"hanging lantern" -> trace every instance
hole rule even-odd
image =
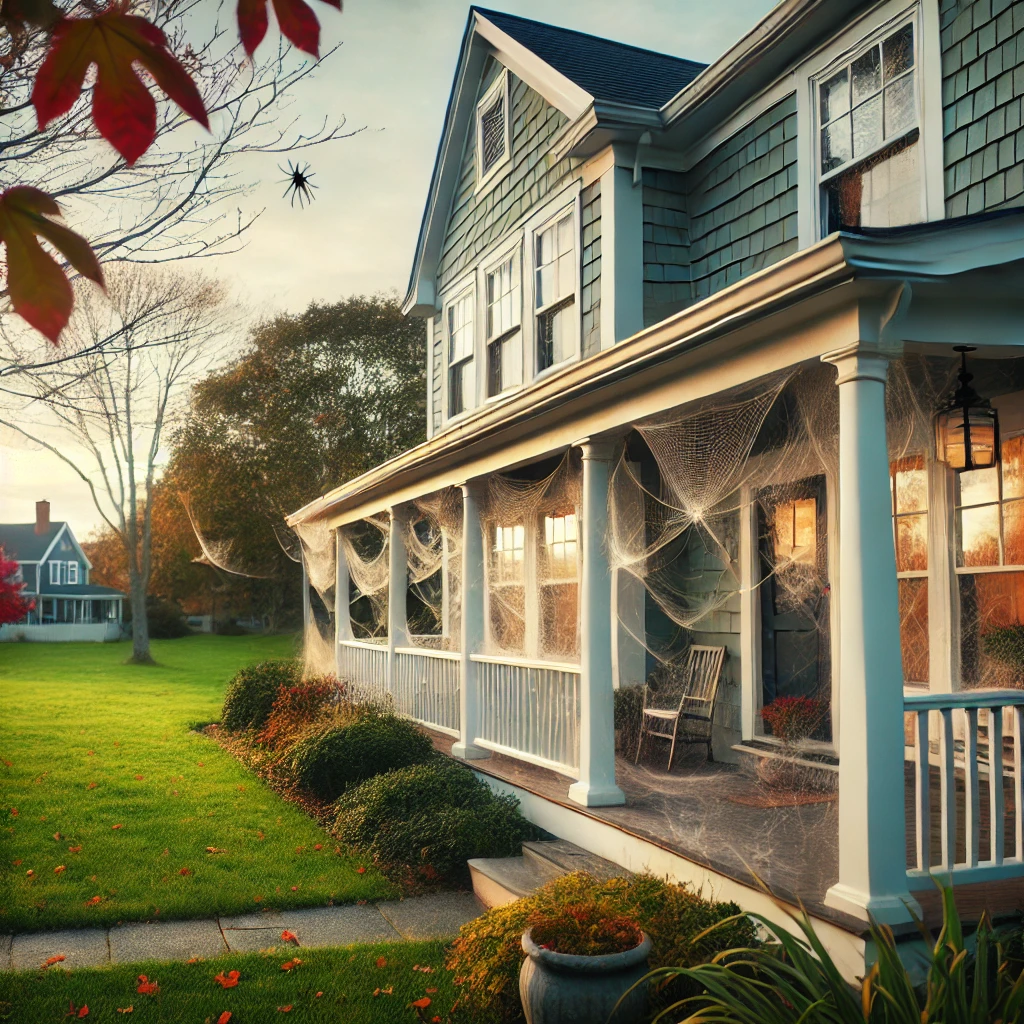
[[[976,350],[971,346],[955,346],[953,350],[961,354],[961,364],[956,391],[936,417],[936,454],[939,461],[945,462],[958,472],[989,468],[997,464],[999,457],[998,415],[989,400],[980,398],[971,385],[974,376],[967,370],[966,353]]]

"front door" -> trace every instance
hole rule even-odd
[[[802,696],[820,700],[826,709],[831,700],[831,685],[826,478],[822,475],[766,489],[759,496],[759,545],[761,576],[761,627],[762,707],[783,696]],[[813,738],[827,740],[831,738],[830,717],[826,712]]]

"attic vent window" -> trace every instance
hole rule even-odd
[[[491,107],[482,114],[481,119],[482,153],[482,172],[485,176],[505,154],[505,109],[504,96],[500,94]]]
[[[488,187],[497,182],[501,172],[510,162],[511,140],[509,122],[510,98],[508,72],[502,71],[486,91],[476,107],[476,136],[477,190]]]

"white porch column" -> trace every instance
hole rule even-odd
[[[334,646],[336,674],[341,679],[343,669],[340,644],[343,641],[352,639],[350,603],[350,582],[347,561],[341,535],[340,526],[335,532],[336,558],[335,603],[335,633]]]
[[[884,924],[910,921],[907,904],[917,908],[907,889],[904,784],[903,683],[885,415],[886,356],[855,345],[823,357],[837,367],[839,395],[839,555],[838,592],[839,614],[839,878],[826,895],[826,904],[864,919],[869,914]]]
[[[490,752],[473,744],[479,731],[480,713],[476,665],[470,656],[481,651],[485,642],[485,578],[483,534],[480,518],[480,501],[483,485],[481,480],[462,484],[463,506],[460,669],[460,739],[452,746],[452,755],[464,759],[482,759],[490,756]]]
[[[586,440],[576,443],[582,454],[582,575],[580,591],[581,633],[580,734],[580,778],[569,789],[569,798],[585,806],[608,806],[625,804],[625,796],[615,782],[614,713],[612,657],[612,575],[609,565],[606,543],[610,470],[615,454],[615,442]]]
[[[407,610],[408,564],[404,533],[403,511],[398,505],[388,509],[390,519],[389,542],[388,638],[387,681],[388,692],[394,693],[395,671],[395,648],[407,645]]]

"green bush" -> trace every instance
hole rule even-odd
[[[352,722],[308,736],[294,745],[290,757],[290,766],[294,781],[323,800],[333,801],[354,785],[397,768],[404,768],[424,761],[433,754],[431,740],[410,722],[391,713],[370,713]]]
[[[539,830],[520,815],[515,797],[495,794],[465,766],[437,754],[430,761],[375,777],[343,795],[336,803],[335,833],[342,841],[366,851],[384,865],[406,864],[428,875],[434,872],[443,876],[465,868],[465,860],[476,857],[497,857],[518,854],[524,839],[538,838]]]
[[[985,651],[996,660],[1020,670],[1024,670],[1024,625],[1016,624],[1005,627],[995,629],[983,635],[982,639]]]
[[[651,965],[700,964],[723,950],[755,943],[753,924],[745,917],[734,918],[740,912],[737,904],[708,901],[685,886],[672,884],[646,874],[601,881],[582,871],[553,880],[531,895],[504,906],[491,909],[481,917],[464,925],[452,946],[446,964],[460,986],[457,1020],[479,1024],[517,1024],[523,1020],[517,981],[524,955],[520,939],[531,919],[556,917],[577,904],[596,902],[639,924],[652,940]],[[657,1005],[665,1005],[696,990],[692,983],[682,988],[677,981],[656,995]],[[705,930],[718,923],[717,929],[704,937]]]
[[[150,595],[146,600],[148,632],[151,639],[177,639],[190,635],[191,631],[187,624],[185,616],[176,603]],[[124,621],[129,624],[132,620],[130,601],[125,601],[124,606]]]
[[[261,662],[242,668],[229,682],[222,711],[221,723],[224,728],[237,732],[263,728],[269,717],[280,688],[296,686],[300,680],[300,666],[293,659]]]
[[[618,738],[619,750],[625,755],[634,755],[639,740],[644,696],[644,687],[639,685],[621,687],[614,692],[614,725]]]

